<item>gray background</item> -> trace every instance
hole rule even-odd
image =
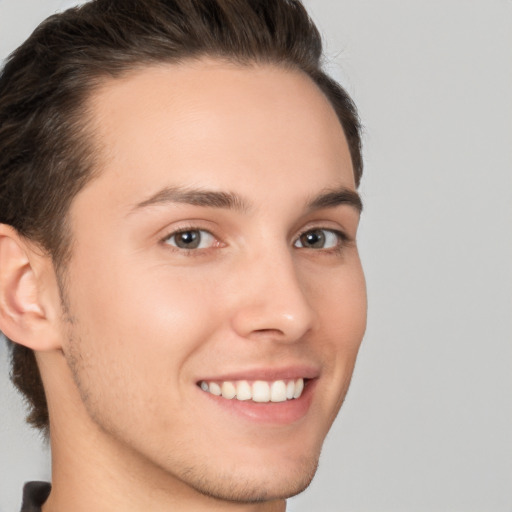
[[[369,289],[369,325],[346,404],[327,440],[316,479],[306,493],[290,501],[291,511],[358,512],[421,512],[425,511],[512,512],[512,4],[511,0],[340,0],[311,0],[306,3],[325,36],[331,73],[344,84],[358,104],[365,127],[365,176],[361,192],[366,204],[359,241]],[[24,426],[22,405],[8,381],[7,353],[0,343],[0,512],[17,511],[23,481],[49,478],[49,456],[37,436]],[[0,58],[4,58],[44,17],[72,3],[59,0],[0,0]]]

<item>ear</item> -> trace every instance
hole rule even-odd
[[[51,258],[45,255],[26,240],[13,228],[4,224],[0,224],[0,330],[10,339],[35,351],[46,351],[60,348],[59,326],[57,321],[60,317],[60,296],[58,292],[57,282]]]

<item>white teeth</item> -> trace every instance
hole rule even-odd
[[[213,381],[209,382],[203,380],[199,384],[201,389],[214,395],[221,396],[226,399],[236,399],[242,401],[250,400],[261,403],[272,402],[283,402],[287,400],[296,399],[300,397],[304,388],[304,378],[299,378],[291,381],[279,380],[269,382],[265,381],[254,381],[251,385],[247,380],[217,382]]]
[[[254,381],[252,388],[252,400],[256,402],[270,402],[270,387],[268,383],[264,381]]]
[[[291,399],[294,397],[295,389],[295,382],[292,380],[288,382],[286,388],[286,397],[287,399]]]
[[[221,390],[220,386],[216,383],[215,382],[211,382],[208,386],[209,388],[209,392],[217,396],[220,396],[221,394]]]
[[[227,381],[222,383],[221,390],[223,398],[230,399],[234,398],[236,394],[236,389],[232,382]]]
[[[252,397],[252,392],[251,387],[247,381],[238,381],[236,387],[236,396],[237,400],[245,401],[246,400],[250,400]]]
[[[286,401],[286,385],[283,380],[273,382],[270,388],[270,400],[273,402],[281,402]]]
[[[294,398],[297,398],[301,396],[304,386],[304,380],[301,378],[300,378],[295,381],[295,387]]]

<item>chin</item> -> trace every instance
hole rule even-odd
[[[310,484],[316,472],[318,464],[318,456],[312,460],[305,458],[295,464],[292,469],[277,468],[273,466],[248,468],[243,466],[222,472],[218,470],[212,475],[212,469],[207,467],[191,469],[187,475],[186,483],[200,493],[204,495],[218,500],[241,503],[256,503],[290,498],[304,491]]]

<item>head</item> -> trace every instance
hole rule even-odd
[[[7,61],[0,80],[0,221],[32,260],[8,277],[3,271],[3,331],[12,338],[12,378],[31,406],[28,421],[44,431],[51,427],[52,395],[57,396],[53,367],[66,367],[82,412],[100,430],[165,471],[180,466],[179,480],[191,479],[202,492],[229,499],[266,499],[266,493],[249,490],[249,474],[241,470],[241,481],[230,496],[211,476],[220,453],[228,462],[216,470],[229,479],[241,459],[261,467],[282,460],[284,469],[297,468],[290,488],[277,492],[270,472],[258,476],[259,487],[271,497],[291,495],[305,487],[314,473],[320,447],[347,390],[365,322],[364,282],[354,241],[360,211],[356,192],[362,170],[359,124],[355,108],[345,91],[321,70],[321,38],[299,1],[97,0],[47,19]],[[246,430],[229,435],[236,451],[230,457],[215,400],[228,400],[233,385],[256,392],[254,381],[271,382],[278,402],[283,385],[295,393],[306,379],[304,396],[263,412],[258,404],[238,402],[235,413],[257,422]],[[36,312],[46,321],[38,342],[10,320],[42,291],[54,306]],[[189,456],[204,408],[213,407],[201,428],[209,430],[212,441],[201,447],[202,458]],[[323,386],[335,390],[317,404],[312,397]],[[16,252],[12,244],[3,244],[0,257]],[[21,268],[39,268],[26,278]],[[304,453],[297,452],[299,438],[305,443]],[[175,440],[166,450],[166,433]],[[192,413],[182,415],[185,400]],[[18,287],[18,297],[4,292]],[[305,421],[308,414],[322,421]],[[220,386],[224,399],[214,396]],[[152,433],[150,441],[140,431]]]

